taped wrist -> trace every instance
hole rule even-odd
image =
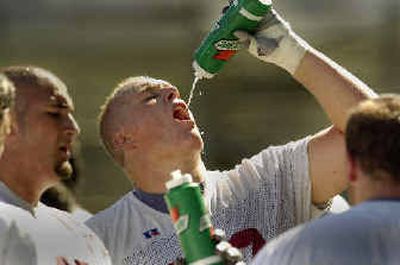
[[[254,55],[264,61],[276,64],[278,66],[286,70],[293,75],[297,69],[306,52],[310,47],[305,41],[292,31],[289,24],[283,21],[279,21],[279,22],[255,34],[254,39],[250,42],[249,51]]]

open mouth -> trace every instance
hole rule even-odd
[[[60,152],[63,154],[63,158],[66,160],[68,160],[70,158],[71,154],[71,147],[67,145],[63,145],[59,147]]]
[[[184,121],[191,121],[191,118],[189,110],[187,106],[184,102],[178,102],[174,104],[173,117],[175,120]]]

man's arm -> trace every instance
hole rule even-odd
[[[312,181],[312,199],[314,203],[320,203],[326,201],[334,195],[344,190],[348,186],[346,163],[346,153],[343,133],[345,130],[349,109],[356,105],[361,101],[373,97],[377,95],[365,84],[356,77],[324,55],[310,47],[305,54],[293,76],[298,81],[316,98],[330,119],[334,126],[313,136],[309,144],[308,151],[310,167],[310,174]]]
[[[312,137],[308,149],[310,169],[310,175],[312,182],[312,201],[317,204],[324,202],[342,191],[347,187],[346,154],[343,134],[347,120],[347,112],[360,101],[377,96],[368,86],[324,55],[308,45],[305,41],[292,31],[289,24],[285,21],[273,10],[262,21],[258,31],[252,37],[244,32],[236,32],[240,40],[248,45],[249,52],[260,60],[275,64],[288,72],[309,91],[313,94],[331,120],[333,127],[320,132]]]

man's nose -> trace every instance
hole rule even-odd
[[[175,99],[180,97],[178,90],[174,88],[167,88],[167,90],[166,88],[164,92],[163,96],[164,94],[164,99],[166,102],[173,101]]]
[[[66,120],[65,125],[65,131],[68,135],[75,136],[79,135],[80,133],[80,128],[78,124],[72,114],[69,114]]]

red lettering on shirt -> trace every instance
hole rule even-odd
[[[235,233],[236,234],[233,234],[229,241],[231,244],[233,246],[240,249],[243,248],[250,246],[252,247],[252,254],[253,256],[263,247],[266,242],[265,240],[257,229],[253,228],[249,228]]]

